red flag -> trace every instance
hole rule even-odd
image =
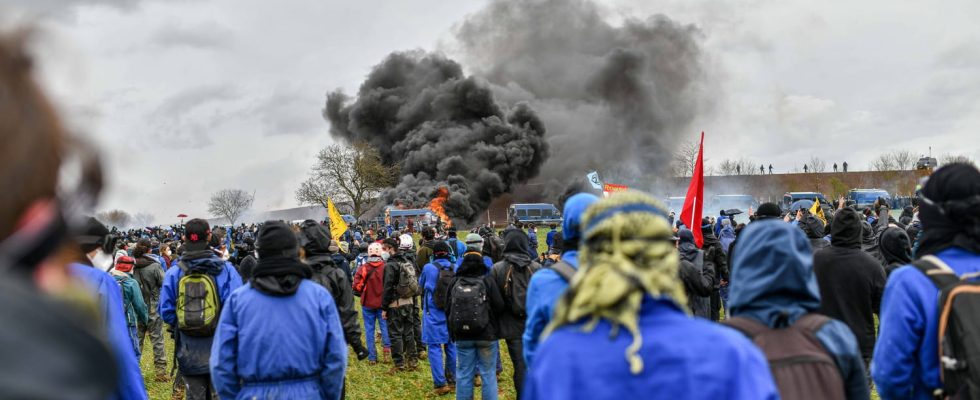
[[[703,146],[704,132],[702,132],[696,161],[691,180],[680,216],[681,222],[691,230],[693,234],[696,246],[701,249],[703,243],[703,237],[700,229],[701,225],[703,202]]]

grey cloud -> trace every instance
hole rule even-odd
[[[319,99],[315,96],[310,96],[301,89],[284,86],[279,86],[267,97],[255,104],[244,112],[258,119],[263,129],[263,134],[267,136],[288,135],[308,135],[325,132],[318,107],[313,106]]]
[[[147,122],[151,129],[145,138],[169,148],[186,148],[207,146],[213,143],[210,133],[234,117],[234,106],[226,104],[241,97],[239,90],[234,85],[219,84],[188,89],[172,95],[166,99],[153,111],[148,115]]]
[[[232,30],[214,21],[210,21],[197,24],[173,24],[165,25],[152,33],[149,39],[151,43],[164,47],[185,47],[203,49],[228,49],[234,40],[234,34]]]

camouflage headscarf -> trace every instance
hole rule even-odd
[[[625,353],[633,375],[643,371],[643,363],[638,351],[642,344],[642,337],[639,331],[639,311],[643,297],[648,294],[660,298],[669,298],[684,308],[687,302],[683,287],[678,277],[679,255],[673,244],[670,226],[666,218],[666,209],[660,202],[645,194],[627,190],[593,204],[584,214],[582,224],[583,233],[579,256],[579,271],[557,305],[555,317],[545,331],[545,336],[560,326],[589,318],[583,329],[590,333],[601,318],[613,324],[613,335],[617,334],[620,327],[628,330],[634,339]]]

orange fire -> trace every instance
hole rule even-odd
[[[436,197],[432,199],[429,205],[429,209],[439,217],[447,227],[452,226],[452,221],[445,212],[445,208],[444,206],[449,197],[449,190],[445,187],[440,187],[435,194]]]

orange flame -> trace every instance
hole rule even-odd
[[[452,221],[445,212],[445,208],[444,206],[449,197],[449,190],[445,187],[440,187],[435,194],[436,197],[432,199],[429,205],[429,209],[439,217],[447,227],[452,227]]]

